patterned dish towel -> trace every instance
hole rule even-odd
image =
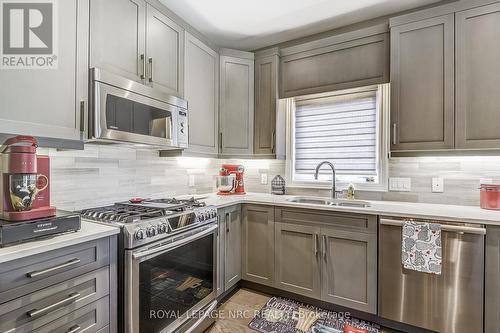
[[[402,263],[405,269],[434,274],[441,275],[442,265],[441,227],[439,224],[409,221],[405,221],[402,230]]]

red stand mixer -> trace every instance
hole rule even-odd
[[[244,180],[244,172],[245,170],[243,165],[239,165],[223,164],[219,172],[219,176],[217,176],[217,185],[218,195],[245,195]]]
[[[24,221],[49,217],[56,215],[56,208],[50,206],[50,165],[48,156],[36,156],[37,141],[34,137],[26,136],[16,136],[5,141],[0,151],[1,155],[0,200],[0,218],[9,221]]]

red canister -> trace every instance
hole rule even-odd
[[[500,184],[480,184],[480,207],[484,209],[500,210]]]

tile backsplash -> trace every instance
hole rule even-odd
[[[134,197],[167,197],[179,195],[215,192],[215,182],[214,177],[222,163],[240,163],[246,166],[246,189],[250,192],[270,192],[270,184],[273,177],[278,174],[285,175],[285,162],[277,160],[223,160],[203,158],[176,157],[160,158],[156,151],[135,149],[126,147],[88,144],[83,151],[58,151],[54,149],[39,149],[39,153],[51,155],[51,191],[53,204],[61,209],[74,210],[108,204]],[[500,156],[475,157],[469,156],[452,157],[412,157],[392,158],[389,163],[389,176],[411,178],[412,187],[410,192],[356,192],[359,199],[386,200],[469,205],[479,205],[479,193],[478,188],[480,178],[490,178],[500,181]],[[329,190],[287,188],[287,194],[317,195],[328,196]],[[444,193],[431,193],[431,177],[444,177]],[[268,175],[268,185],[261,185],[261,176],[264,173]]]
[[[149,150],[138,150],[127,147],[87,144],[83,151],[60,151],[53,149],[38,149],[38,154],[48,154],[51,159],[51,196],[53,205],[60,209],[73,210],[110,204],[119,201],[127,200],[132,197],[169,197],[181,195],[215,192],[215,177],[222,163],[240,163],[246,166],[246,190],[253,192],[268,192],[270,181],[275,175],[284,171],[284,162],[271,160],[222,160],[203,158],[175,157],[160,158],[157,151]],[[260,185],[260,176],[263,172],[268,174],[268,185]],[[194,186],[190,186],[190,177],[194,182]]]

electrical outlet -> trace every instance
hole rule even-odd
[[[189,175],[188,183],[190,183],[187,185],[191,187],[195,186],[195,175]]]
[[[268,175],[266,173],[262,173],[261,176],[261,185],[267,185],[268,183]]]
[[[411,190],[411,178],[401,178],[391,177],[393,178],[389,178],[389,191],[402,192],[410,192]]]
[[[432,192],[435,193],[443,193],[444,191],[444,181],[443,177],[436,177],[432,178]]]

